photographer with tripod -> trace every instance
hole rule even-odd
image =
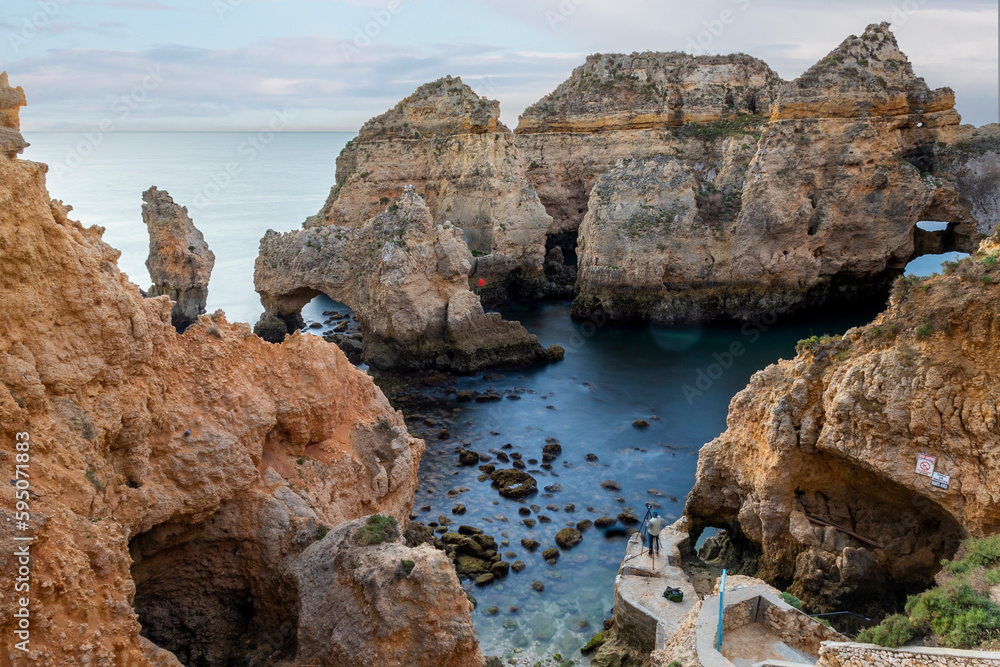
[[[653,558],[654,552],[659,553],[660,549],[660,543],[659,536],[666,523],[664,519],[660,517],[658,512],[652,509],[652,503],[646,503],[647,511],[644,523],[644,531],[646,532],[648,545],[648,555]]]

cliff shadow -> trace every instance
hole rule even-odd
[[[695,544],[703,531],[710,526],[726,531],[706,541],[697,554],[688,554],[689,561],[760,577],[800,598],[810,612],[848,611],[876,617],[899,610],[908,596],[932,585],[942,559],[952,557],[967,534],[958,521],[927,494],[922,494],[836,454],[815,449],[787,467],[797,470],[795,478],[776,482],[774,488],[763,488],[742,499],[742,506],[719,507],[713,512],[691,517],[691,544]]]
[[[160,647],[171,650],[186,667],[255,667],[294,657],[297,649],[298,589],[294,579],[279,577],[265,555],[281,546],[240,538],[232,523],[235,516],[223,510],[199,524],[163,523],[130,539],[129,550],[133,563],[131,571],[135,587],[133,606],[142,627],[141,634]]]
[[[980,241],[965,226],[955,222],[927,221],[918,222],[914,229],[914,250],[907,263],[911,262],[917,258],[929,255],[941,255],[946,253],[955,252],[969,254],[975,251]]]

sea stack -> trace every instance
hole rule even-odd
[[[175,302],[171,312],[171,320],[178,332],[182,333],[204,313],[207,302],[209,280],[215,261],[215,255],[209,248],[201,232],[194,225],[185,207],[176,204],[166,190],[161,191],[154,186],[143,193],[142,217],[150,235],[150,251],[146,262],[153,284],[147,294],[151,297],[166,295]]]

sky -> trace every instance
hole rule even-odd
[[[998,121],[998,0],[490,0],[4,0],[0,16],[0,69],[8,71],[12,85],[24,87],[29,106],[20,113],[24,131],[149,130],[244,131],[274,127],[302,131],[356,131],[366,120],[385,111],[421,84],[446,75],[459,76],[479,94],[501,102],[501,119],[512,128],[523,109],[557,87],[590,52],[683,51],[697,54],[743,52],[763,59],[787,81],[795,78],[851,34],[860,34],[868,24],[889,21],[903,51],[931,87],[951,86],[964,122],[978,125]]]

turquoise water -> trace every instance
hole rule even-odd
[[[432,425],[422,426],[427,445],[414,507],[422,522],[435,521],[439,515],[482,528],[498,540],[509,539],[511,550],[528,568],[486,588],[464,585],[479,601],[473,618],[485,653],[513,657],[516,649],[532,656],[561,655],[583,660],[578,650],[612,613],[614,578],[626,547],[624,533],[590,529],[579,546],[564,552],[555,566],[547,565],[540,551],[553,546],[556,531],[581,520],[616,515],[629,506],[641,518],[649,501],[670,521],[679,517],[694,480],[698,449],[724,430],[728,403],[756,371],[781,357],[793,357],[796,341],[814,334],[835,333],[870,320],[874,312],[859,312],[788,324],[758,323],[743,327],[697,327],[674,331],[648,326],[598,326],[570,319],[568,302],[507,309],[505,315],[518,319],[545,344],[561,344],[567,351],[564,362],[486,379],[481,376],[458,379],[456,389],[520,391],[521,400],[460,404],[452,397],[430,391],[402,409],[432,416]],[[528,470],[538,479],[539,493],[520,502],[504,499],[486,482],[477,482],[478,468],[458,466],[456,448],[464,440],[477,452],[521,452],[523,459],[540,458],[546,438],[557,438],[564,450],[549,472],[529,463]],[[519,508],[532,505],[552,521],[529,528],[520,522]],[[534,555],[520,546],[521,538],[535,539],[542,545]],[[603,480],[613,480],[621,486],[619,493],[600,488]],[[457,503],[467,506],[467,514],[453,517],[450,509]],[[435,437],[443,425],[450,432],[447,441]],[[563,488],[546,496],[544,487],[554,483]],[[531,590],[534,580],[544,583],[544,593]],[[631,425],[638,418],[648,421],[648,429]],[[470,489],[450,499],[448,491]],[[587,462],[586,454],[596,454],[597,462]],[[492,606],[499,607],[496,616],[486,612]]]
[[[667,519],[677,518],[694,480],[698,448],[724,430],[728,403],[755,372],[780,358],[793,356],[796,341],[814,334],[836,333],[871,319],[873,311],[861,311],[778,325],[766,320],[741,327],[697,327],[675,330],[646,326],[599,325],[571,320],[566,302],[507,308],[504,315],[521,320],[545,345],[560,344],[567,350],[564,362],[485,379],[481,376],[455,379],[453,389],[509,391],[521,399],[482,403],[459,403],[442,389],[424,388],[401,401],[413,429],[428,437],[414,509],[422,521],[435,521],[440,514],[479,527],[511,546],[502,548],[528,564],[526,570],[480,590],[465,584],[479,602],[473,618],[486,654],[581,658],[578,650],[611,614],[614,577],[625,546],[623,534],[590,529],[579,546],[563,553],[556,566],[547,565],[540,555],[563,525],[632,509],[641,517],[647,503],[657,503]],[[57,166],[85,139],[79,134],[31,133],[25,158],[51,164],[49,187],[52,196],[76,207],[72,217],[108,228],[104,240],[123,251],[119,264],[141,287],[149,284],[144,264],[149,242],[141,217],[141,192],[154,183],[186,207],[218,257],[209,292],[209,310],[223,308],[232,320],[255,321],[261,310],[251,279],[259,241],[266,229],[291,230],[320,208],[334,179],[335,157],[353,134],[278,134],[252,154],[246,149],[255,136],[238,133],[143,133],[106,135],[75,168]],[[469,448],[491,456],[490,450],[522,453],[524,459],[540,458],[546,438],[557,438],[564,449],[549,471],[528,463],[539,482],[539,494],[522,502],[503,499],[486,483],[477,482],[477,467],[459,467],[455,449],[467,440]],[[304,309],[306,320],[322,320],[322,310],[344,310],[322,296]],[[527,528],[517,510],[533,503],[550,522]],[[542,544],[533,555],[519,545],[528,536]],[[611,479],[621,485],[620,493],[600,488],[600,481]],[[450,514],[456,502],[466,505],[466,515]],[[562,488],[545,498],[543,487],[555,484]],[[649,421],[648,429],[633,428],[636,419]],[[534,580],[545,584],[544,593],[531,590]],[[446,440],[437,437],[443,427],[448,433]],[[447,492],[468,489],[449,499]]]

